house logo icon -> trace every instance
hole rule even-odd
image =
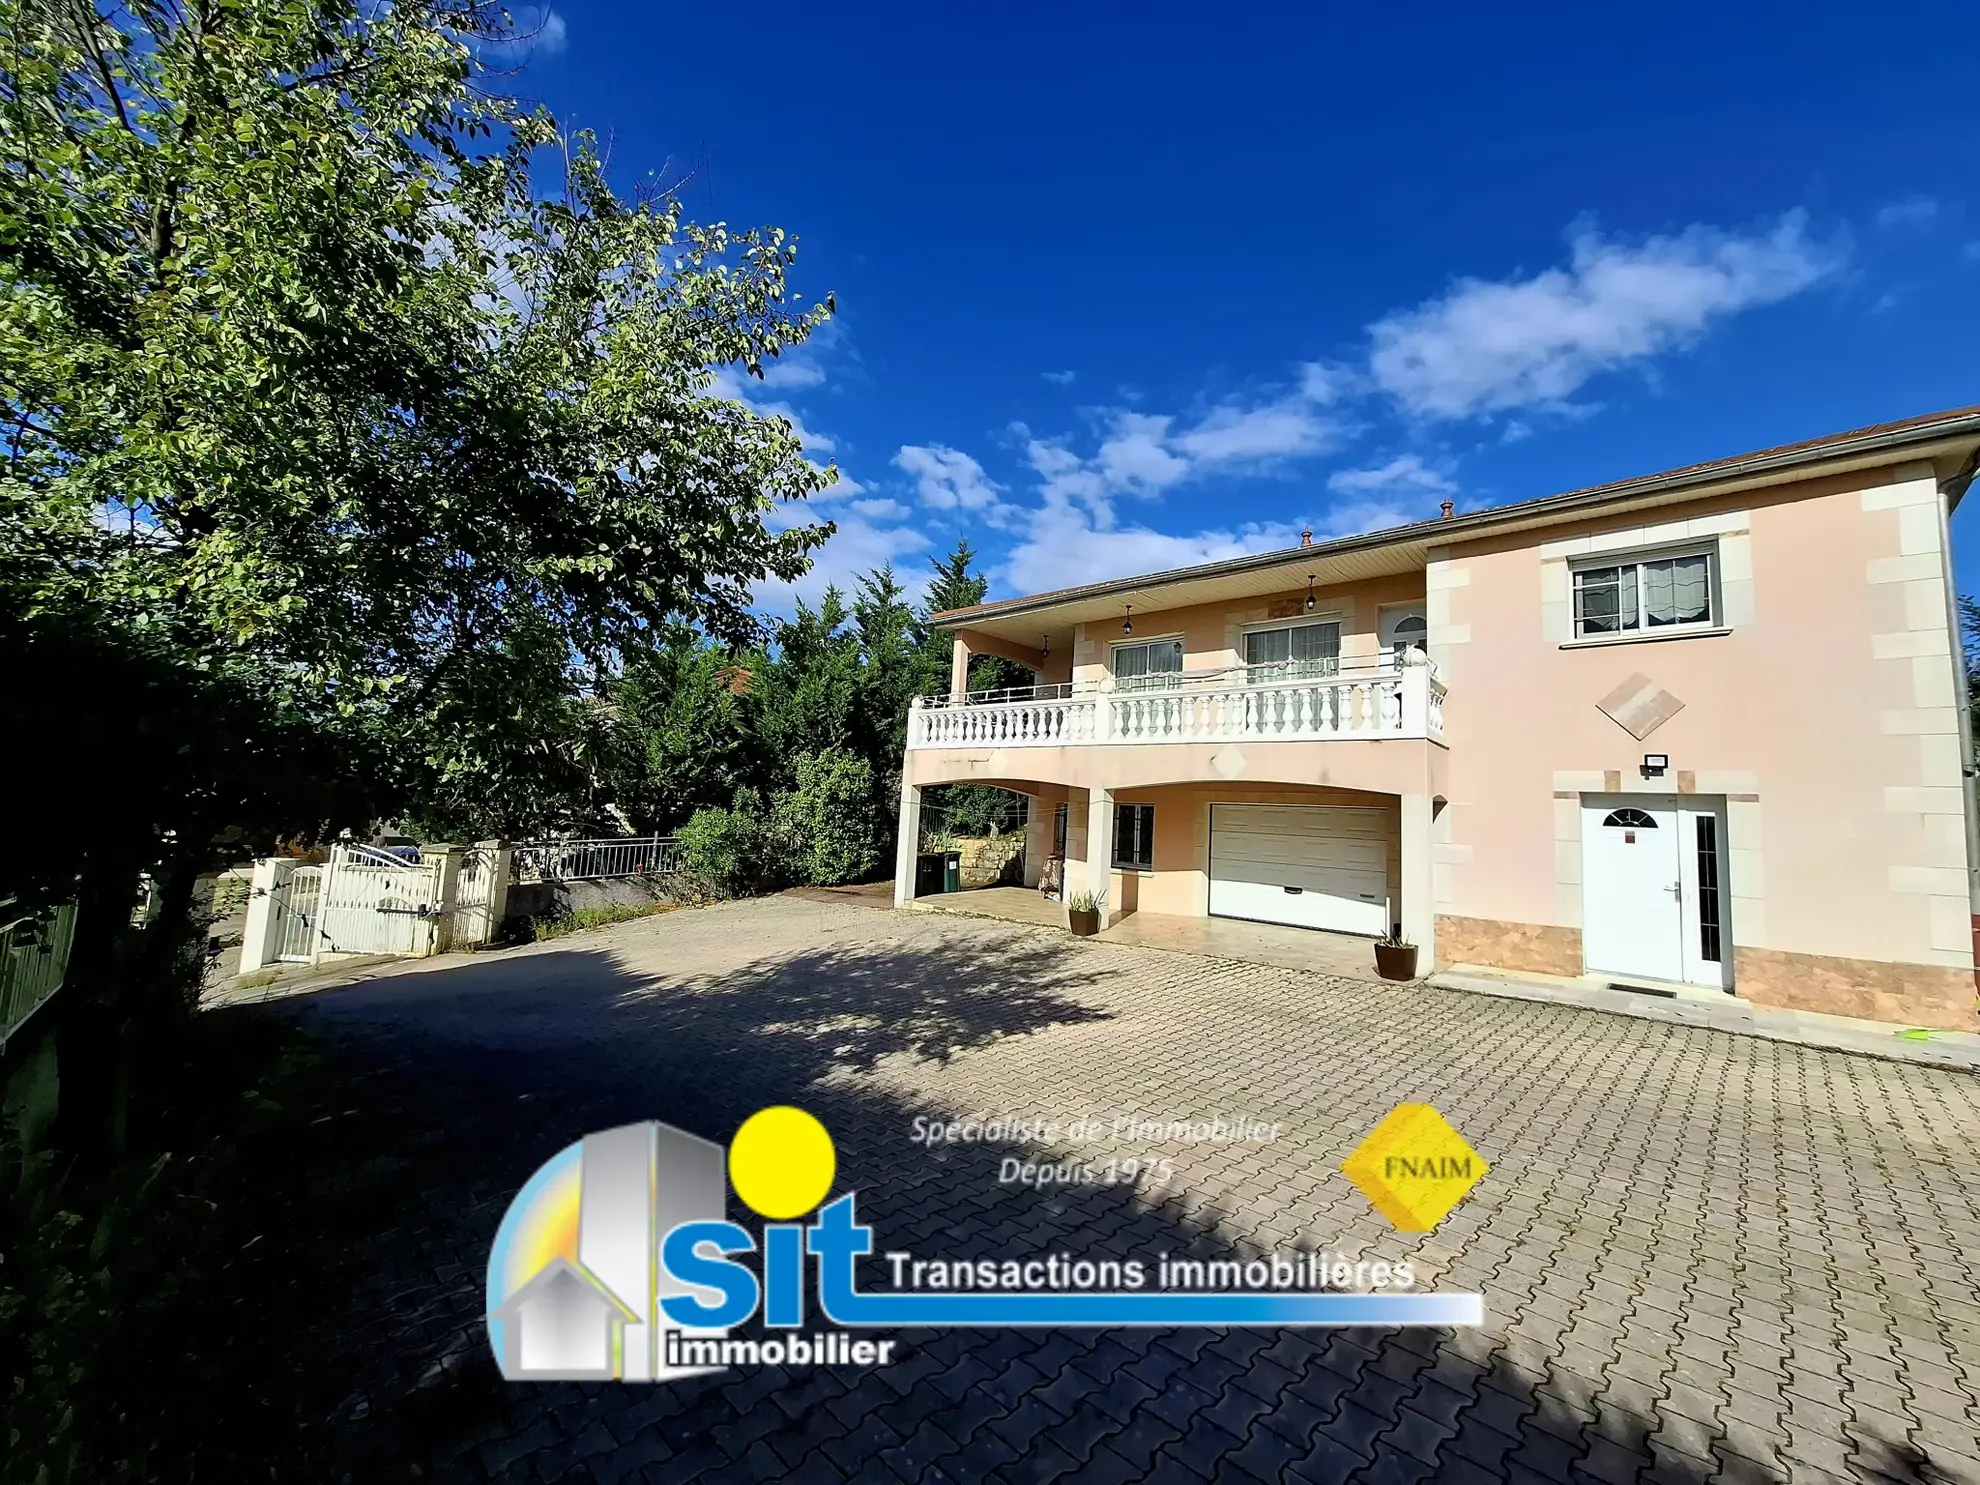
[[[654,1120],[587,1135],[543,1164],[513,1200],[498,1230],[487,1272],[487,1317],[491,1346],[506,1381],[608,1380],[664,1381],[723,1369],[715,1366],[669,1364],[683,1338],[723,1340],[729,1330],[679,1325],[667,1316],[662,1303],[697,1292],[670,1271],[662,1255],[668,1234],[687,1224],[723,1224],[729,1189],[758,1214],[780,1221],[811,1209],[827,1194],[836,1173],[836,1151],[824,1126],[802,1109],[780,1106],[760,1110],[742,1125],[728,1148]]]
[[[723,1219],[727,1185],[724,1147],[664,1124],[649,1121],[586,1136],[543,1165],[513,1201],[500,1227],[489,1264],[487,1313],[491,1342],[504,1379],[660,1381],[710,1370],[663,1366],[664,1324],[658,1300],[684,1290],[658,1264],[658,1241],[677,1223]]]

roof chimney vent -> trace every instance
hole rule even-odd
[[[1451,519],[1454,513],[1454,504],[1451,500],[1446,500],[1441,503],[1441,519]]]
[[[1301,531],[1301,547],[1309,547],[1313,545],[1314,534],[1312,529],[1309,527]]]

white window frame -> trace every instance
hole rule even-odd
[[[1569,645],[1623,643],[1721,632],[1725,631],[1721,555],[1717,541],[1658,547],[1635,548],[1574,558],[1568,565]],[[1642,565],[1688,557],[1704,557],[1707,562],[1707,614],[1703,620],[1653,626],[1644,622]],[[1616,629],[1583,631],[1579,603],[1581,574],[1598,570],[1637,568],[1637,624],[1631,628],[1622,628],[1619,598]]]
[[[1338,675],[1344,666],[1344,653],[1347,630],[1344,614],[1341,610],[1319,610],[1294,617],[1245,624],[1241,629],[1238,665],[1248,684],[1270,684],[1285,680],[1302,680],[1314,677],[1291,675],[1293,661],[1252,663],[1248,660],[1250,635],[1257,633],[1332,624],[1338,632],[1334,671],[1323,673]],[[1283,666],[1277,675],[1266,673]]]
[[[1174,633],[1129,637],[1110,642],[1108,651],[1107,674],[1116,687],[1120,687],[1122,679],[1118,673],[1117,652],[1123,649],[1169,643],[1178,646],[1182,667],[1187,668],[1188,656],[1185,633]],[[1136,684],[1135,689],[1167,689],[1167,685],[1151,686],[1145,684],[1147,676],[1127,678]],[[1172,675],[1176,678],[1173,684],[1180,685],[1184,669],[1173,672],[1151,672],[1150,675]]]
[[[1115,807],[1116,817],[1112,839],[1108,843],[1111,869],[1129,873],[1149,873],[1153,871],[1154,804],[1150,803],[1117,803]],[[1146,847],[1147,860],[1145,864],[1139,861],[1123,861],[1117,853],[1121,820],[1125,819],[1127,811],[1145,812],[1146,825],[1145,832],[1140,838],[1140,843]]]

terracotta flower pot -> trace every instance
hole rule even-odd
[[[1378,973],[1385,979],[1402,981],[1415,979],[1416,975],[1417,946],[1410,944],[1399,945],[1376,943],[1374,949]]]
[[[1097,933],[1100,927],[1100,913],[1098,909],[1082,910],[1068,908],[1068,914],[1070,930],[1076,936],[1091,936]]]

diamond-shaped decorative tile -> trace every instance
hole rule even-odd
[[[1640,673],[1634,673],[1597,703],[1598,709],[1640,741],[1644,739],[1683,708],[1684,703]]]

